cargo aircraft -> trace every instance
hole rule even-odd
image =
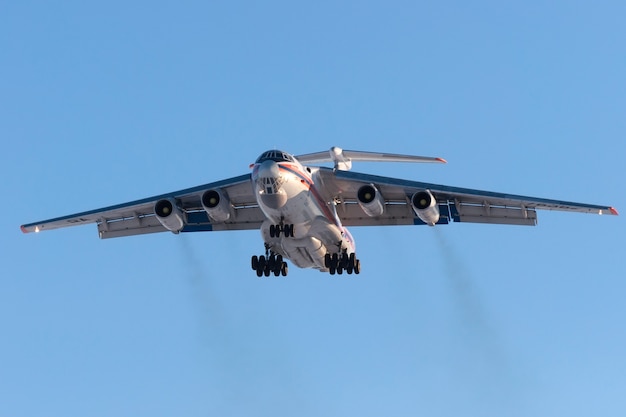
[[[174,233],[260,229],[265,251],[259,256],[251,256],[251,266],[258,276],[286,276],[288,272],[287,259],[299,268],[312,268],[332,274],[360,274],[362,264],[356,255],[355,241],[346,226],[425,225],[432,226],[456,222],[521,225],[537,225],[537,210],[542,209],[614,215],[618,214],[614,207],[554,200],[447,186],[351,172],[352,163],[356,161],[440,163],[447,162],[439,158],[345,150],[334,146],[328,151],[295,156],[280,150],[270,150],[261,154],[251,167],[251,173],[170,193],[21,226],[23,232],[36,232],[96,222],[100,239],[167,231]],[[332,162],[333,168],[309,165]]]

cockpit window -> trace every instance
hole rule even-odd
[[[261,163],[267,160],[271,160],[277,162],[294,162],[294,158],[290,154],[283,152],[279,150],[272,150],[263,153],[256,161],[256,163]]]

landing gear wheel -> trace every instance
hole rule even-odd
[[[271,256],[271,260],[269,265],[269,269],[277,278],[280,274],[283,263],[281,254],[277,256],[273,254]]]
[[[268,245],[266,245],[266,250],[265,255],[257,256],[256,255],[251,257],[251,265],[257,276],[260,277],[264,276],[268,277],[272,274],[277,277],[281,275],[287,277],[288,269],[287,263],[283,261],[283,256],[272,251]]]
[[[285,238],[294,237],[294,231],[295,229],[293,224],[273,224],[269,226],[269,233],[271,238],[279,238],[283,234]]]
[[[353,269],[354,269],[355,262],[356,260],[356,256],[354,252],[349,255],[348,266]]]
[[[355,253],[351,253],[347,258],[346,272],[350,275],[354,272],[356,258]]]
[[[346,272],[348,275],[360,273],[360,260],[357,259],[354,252],[349,254],[345,251],[341,253],[326,253],[324,257],[324,265],[328,270],[331,275],[339,274],[340,275]]]
[[[341,254],[339,257],[338,268],[345,269],[347,266],[347,255],[345,254]]]

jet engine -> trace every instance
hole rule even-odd
[[[371,217],[374,217],[382,215],[384,211],[384,206],[385,204],[384,199],[380,193],[373,184],[368,184],[370,185],[365,185],[360,188],[357,193],[357,200],[359,205],[366,214]]]
[[[227,197],[223,195],[220,190],[209,190],[204,192],[201,199],[202,205],[205,210],[211,219],[220,222],[227,221],[230,217],[230,203]]]
[[[185,215],[173,199],[163,199],[155,202],[154,210],[156,217],[161,224],[167,229],[175,233],[181,232],[185,224]]]
[[[439,221],[440,215],[438,204],[429,189],[415,193],[412,197],[411,201],[413,209],[416,214],[422,221],[431,226],[434,226]]]

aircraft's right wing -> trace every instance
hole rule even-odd
[[[23,233],[36,232],[96,222],[101,239],[167,231],[165,227],[160,223],[155,214],[155,203],[160,200],[172,200],[183,211],[186,221],[182,232],[258,229],[265,218],[256,201],[253,191],[250,173],[241,176],[178,191],[121,204],[28,224],[21,226]],[[202,194],[208,190],[219,190],[229,201],[230,218],[225,221],[216,221],[210,218],[204,210],[201,201]]]

